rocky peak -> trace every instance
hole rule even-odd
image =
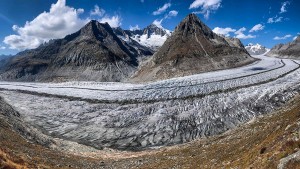
[[[204,35],[209,37],[210,38],[214,38],[214,34],[211,29],[204,24],[195,14],[189,14],[176,28],[174,33],[180,33],[185,36],[192,35],[195,31],[200,33]]]
[[[191,14],[182,20],[182,21],[176,28],[172,34],[147,63],[142,66],[133,78],[133,81],[151,81],[159,79],[166,79],[176,77],[189,75],[204,72],[222,69],[231,68],[253,62],[255,59],[251,58],[238,39],[228,39],[229,43],[222,37],[214,33],[211,29],[198,19],[198,18],[195,14]]]
[[[146,27],[143,31],[143,35],[144,34],[148,35],[148,39],[152,34],[158,35],[165,36],[163,35],[167,34],[166,30],[165,30],[162,28],[161,28],[154,24],[150,24],[150,25]]]
[[[91,21],[87,23],[84,27],[80,29],[77,33],[73,34],[73,36],[79,36],[82,38],[87,39],[85,38],[92,39],[96,39],[102,41],[109,36],[111,37],[115,37],[115,35],[112,29],[108,23],[99,23],[99,22],[95,20],[91,20]]]

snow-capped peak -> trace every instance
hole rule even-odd
[[[271,50],[259,44],[258,43],[254,45],[253,43],[250,43],[246,46],[245,47],[246,49],[250,55],[261,55],[266,53],[270,51]]]
[[[127,42],[131,42],[133,40],[139,43],[139,44],[147,47],[150,48],[155,51],[158,50],[159,46],[160,48],[166,40],[171,34],[172,33],[171,31],[166,29],[161,26],[159,27],[153,23],[141,30],[140,29],[132,30],[123,30],[122,28],[118,27],[119,28],[114,28],[114,32],[118,35],[117,36]]]
[[[143,34],[136,34],[130,37],[142,45],[146,46],[154,50],[156,50],[163,45],[163,44],[166,40],[171,34],[171,31],[161,27],[156,26],[158,25],[152,24],[143,29]]]

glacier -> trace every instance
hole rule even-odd
[[[0,82],[0,96],[18,111],[26,122],[50,136],[77,142],[100,149],[107,147],[122,150],[138,150],[182,143],[196,139],[216,135],[224,132],[261,115],[271,112],[284,104],[299,92],[300,71],[299,66],[299,61],[295,60],[271,58],[258,54],[259,61],[242,67],[205,73],[160,81],[136,84],[130,83],[79,82],[51,83]]]

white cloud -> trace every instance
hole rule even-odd
[[[274,16],[276,17],[269,18],[267,22],[268,23],[273,23],[282,22],[283,17],[282,17]]]
[[[163,18],[168,19],[166,18],[176,17],[178,15],[178,11],[172,10],[173,11],[169,11],[169,13],[165,15],[165,17]]]
[[[98,16],[102,17],[105,13],[105,10],[98,7],[100,6],[96,5],[95,5],[93,10],[91,12],[90,10],[90,15],[94,16]]]
[[[286,35],[282,37],[275,36],[273,39],[276,40],[283,40],[291,37],[293,36],[289,34],[287,35]]]
[[[12,28],[17,34],[6,36],[3,42],[8,45],[10,49],[15,49],[20,50],[31,49],[35,48],[51,39],[55,39],[62,38],[67,35],[73,33],[77,31],[85,25],[91,18],[82,19],[78,16],[85,11],[82,9],[75,9],[66,5],[66,0],[58,0],[56,3],[51,5],[49,12],[44,12],[40,14],[35,18],[31,21],[27,21],[23,27],[20,27],[14,24]],[[101,9],[96,5],[94,9],[90,13],[91,16],[96,16],[103,17],[97,20],[103,23],[107,22],[112,27],[117,27],[121,25],[121,17],[117,15],[111,17],[107,15],[103,16],[106,12],[102,9]]]
[[[235,30],[237,29],[233,29],[229,27],[225,28],[215,27],[212,31],[217,34],[225,35],[226,36],[230,36],[230,34],[229,33],[237,31]]]
[[[171,16],[175,16],[173,17],[177,16],[178,12],[178,11],[173,10],[171,11],[170,11],[168,15]]]
[[[165,17],[159,20],[159,19],[154,20],[153,23],[155,25],[160,28],[164,28],[162,26],[162,22],[166,19],[171,19],[169,18],[176,17],[178,15],[178,11],[172,10],[173,11],[169,11],[169,13],[168,13],[164,16]]]
[[[1,51],[2,50],[5,50],[7,48],[4,46],[0,46]]]
[[[129,29],[130,31],[139,30],[140,30],[139,26],[138,25],[134,26],[131,26],[130,24]]]
[[[280,10],[280,14],[283,13],[287,12],[286,8],[288,4],[289,6],[290,2],[288,1],[284,2],[283,2]]]
[[[245,35],[244,33],[247,29],[244,27],[241,28],[237,30],[229,27],[225,28],[215,27],[212,31],[217,34],[220,34],[228,37],[229,35],[230,37],[230,33],[234,33],[236,35],[235,38],[244,39],[256,38],[256,36],[254,35],[250,35],[252,34]]]
[[[196,0],[191,4],[190,5],[189,9],[196,9],[200,7],[201,7],[201,11],[195,12],[193,13],[199,13],[204,14],[204,16],[207,20],[209,17],[210,13],[211,13],[217,10],[221,5],[222,0]]]
[[[87,19],[83,20],[79,18],[79,14],[80,14],[85,10],[81,9],[75,9],[71,7],[66,6],[66,0],[58,0],[56,4],[52,4],[49,12],[44,12],[40,14],[35,18],[31,21],[27,21],[25,25],[21,27],[14,25],[12,29],[18,33],[15,35],[10,35],[6,37],[3,42],[9,46],[9,48],[14,49],[22,50],[27,49],[32,49],[37,47],[41,44],[51,39],[62,38],[66,35],[77,31],[89,21]]]
[[[261,24],[256,24],[258,25],[253,26],[251,30],[248,32],[256,32],[260,30],[263,30],[264,28],[265,27]]]
[[[163,28],[161,24],[163,20],[164,19],[158,20],[157,19],[153,21],[153,24],[160,28]]]
[[[151,14],[155,15],[159,15],[163,13],[170,7],[171,7],[171,3],[167,3],[165,4],[161,7],[160,7],[155,11]]]
[[[249,34],[247,35],[244,34],[244,31],[246,31],[246,28],[244,27],[242,28],[241,28],[234,33],[236,34],[235,38],[244,39],[256,38],[256,36],[254,35]]]
[[[108,17],[110,16],[105,16],[99,20],[100,23],[104,23],[107,22],[110,26],[114,28],[117,27],[121,26],[121,19],[122,21],[121,16],[120,18],[117,14],[116,16]]]

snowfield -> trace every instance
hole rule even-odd
[[[25,121],[49,135],[74,141],[98,148],[109,147],[119,149],[138,149],[181,143],[195,139],[221,133],[238,125],[246,122],[260,115],[270,112],[279,107],[298,93],[300,78],[299,61],[271,58],[260,55],[255,57],[261,59],[253,64],[233,69],[211,72],[189,76],[142,84],[85,82],[45,83],[0,82],[0,96],[21,113]]]

